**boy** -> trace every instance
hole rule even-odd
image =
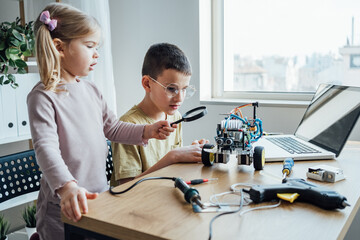
[[[140,124],[144,124],[153,123],[159,120],[165,120],[172,122],[181,119],[181,115],[178,110],[185,98],[191,97],[195,92],[195,88],[189,84],[191,76],[191,66],[185,54],[176,46],[168,43],[159,43],[151,46],[145,56],[142,69],[142,85],[145,91],[145,96],[141,102],[133,107],[119,119],[122,121]],[[146,147],[112,143],[114,169],[114,173],[112,179],[112,185],[121,184],[169,165],[180,162],[201,162],[201,151],[204,144],[210,142],[203,139],[194,141],[190,146],[182,147],[182,129],[181,124],[172,125],[177,129],[165,140],[159,141],[151,139]]]

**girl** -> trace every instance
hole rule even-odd
[[[34,29],[36,36],[36,45],[37,59],[41,80],[29,94],[27,100],[32,138],[38,162],[43,174],[41,181],[41,187],[37,204],[37,230],[41,239],[64,239],[63,226],[61,219],[61,212],[68,218],[76,222],[81,218],[81,213],[88,213],[87,200],[97,198],[97,192],[105,191],[108,187],[105,172],[105,160],[108,152],[105,137],[112,141],[130,144],[146,145],[148,138],[165,139],[174,131],[167,121],[160,121],[150,125],[136,125],[118,121],[116,116],[109,110],[101,94],[93,83],[80,79],[76,76],[87,76],[94,68],[99,56],[97,50],[101,35],[99,25],[95,19],[70,6],[63,4],[52,4],[47,6],[37,19],[34,25]]]

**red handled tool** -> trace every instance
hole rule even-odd
[[[185,182],[190,185],[190,184],[193,185],[199,184],[212,181],[216,181],[219,179],[217,178],[213,178],[209,179],[195,179],[188,181]]]

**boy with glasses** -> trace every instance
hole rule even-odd
[[[174,122],[182,118],[178,110],[185,99],[193,96],[196,90],[194,86],[190,85],[191,71],[190,63],[185,55],[177,46],[166,43],[151,45],[145,56],[142,69],[142,85],[145,91],[145,96],[141,102],[133,107],[119,119],[122,121],[138,124],[151,124],[161,120],[166,120],[170,122]],[[182,128],[181,123],[172,125],[176,130],[165,140],[160,141],[151,139],[146,147],[122,144],[116,143],[112,143],[114,170],[111,182],[112,186],[123,183],[157,170],[174,163],[183,162],[201,162],[201,151],[204,144],[210,141],[203,139],[194,141],[192,145],[183,147],[182,132]]]

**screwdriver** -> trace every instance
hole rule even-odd
[[[282,182],[284,182],[287,176],[289,176],[292,172],[292,167],[294,166],[294,162],[293,158],[286,158],[283,163],[283,167],[282,172],[283,173]]]
[[[189,185],[191,184],[192,185],[200,184],[205,182],[216,181],[219,179],[217,178],[211,178],[209,179],[195,179],[188,181],[185,182]]]

